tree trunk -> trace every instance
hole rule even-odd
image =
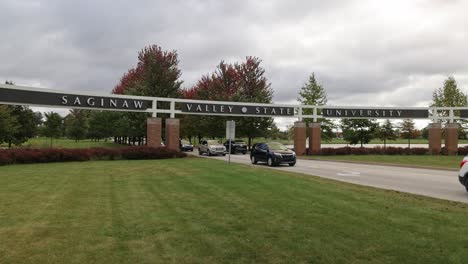
[[[384,150],[386,147],[386,139],[384,137]]]
[[[251,149],[252,137],[249,136],[248,139],[248,147],[249,151],[253,150]]]
[[[8,142],[8,147],[10,150],[12,143],[11,138]]]
[[[410,148],[410,138],[408,138],[408,148]]]

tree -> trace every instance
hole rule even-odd
[[[382,125],[377,128],[376,132],[376,136],[380,139],[384,141],[384,149],[386,146],[386,141],[389,140],[396,140],[397,136],[397,134],[390,120],[387,119]]]
[[[240,64],[234,64],[235,68],[239,76],[240,81],[239,88],[233,98],[234,101],[255,103],[272,103],[273,93],[271,86],[264,74],[265,74],[265,69],[259,65],[263,62],[258,57],[246,57],[246,61]],[[261,117],[239,117],[237,121],[238,132],[240,136],[244,136],[248,138],[248,146],[251,150],[252,142],[253,137],[259,137],[266,136],[269,130],[273,125],[273,118]]]
[[[19,131],[20,125],[18,121],[14,115],[12,114],[11,110],[8,106],[4,105],[0,105],[0,144],[4,142],[8,142],[9,143],[9,147],[11,147],[11,143],[14,139],[15,135]]]
[[[264,103],[272,103],[273,91],[270,84],[265,76],[265,70],[260,66],[261,60],[255,57],[246,57],[245,62],[239,63],[229,64],[222,61],[212,74],[202,76],[195,86],[183,92],[184,98],[204,100],[217,100],[243,102]],[[237,135],[241,137],[247,137],[250,149],[254,137],[266,136],[273,123],[273,119],[266,117],[240,117],[232,118],[213,116],[187,118],[196,124],[198,136],[217,137],[224,137],[226,120],[231,119],[236,120]],[[193,125],[187,125],[182,129],[188,129]]]
[[[306,105],[317,105],[319,106],[326,105],[327,101],[327,94],[325,90],[322,85],[317,83],[314,72],[309,77],[308,82],[303,85],[300,90],[298,100],[301,104]],[[332,121],[327,119],[322,118],[317,120],[317,121],[321,123],[321,137],[326,141],[330,141],[334,136],[333,130],[335,126]],[[313,114],[313,109],[306,108],[302,110],[304,114],[309,115]],[[307,125],[314,120],[308,118],[303,118]],[[317,114],[320,114],[320,108]]]
[[[421,132],[422,138],[426,139],[426,141],[429,137],[429,131],[428,127],[424,127]]]
[[[453,76],[449,76],[444,82],[444,86],[433,91],[433,98],[431,106],[440,107],[464,107],[468,105],[468,100],[467,96],[458,86],[456,81]],[[462,120],[454,121],[460,124],[458,134],[460,138],[465,138],[465,134],[464,132],[466,124],[466,121]],[[445,112],[439,113],[443,116],[448,116],[448,111],[443,111]],[[456,116],[458,113],[458,111],[455,111]]]
[[[440,107],[462,107],[467,105],[467,95],[458,88],[457,83],[453,76],[449,76],[444,82],[443,87],[436,89],[433,93],[433,100],[431,106]]]
[[[102,139],[106,141],[109,138],[116,135],[114,131],[116,130],[116,122],[119,117],[120,119],[121,113],[116,112],[104,111],[92,111],[89,116],[88,122],[89,126],[88,131],[88,137],[94,140],[98,141]]]
[[[89,111],[87,110],[72,109],[65,119],[64,125],[65,124],[66,133],[67,137],[74,139],[76,141],[81,140],[86,138],[89,126],[88,123],[88,117]]]
[[[375,136],[375,131],[378,125],[375,121],[371,120],[363,119],[343,119],[341,122],[341,126],[343,133],[343,138],[351,144],[354,145],[360,142],[361,148],[365,144],[369,143],[371,139]]]
[[[14,134],[12,138],[8,142],[10,148],[12,144],[19,145],[25,142],[30,138],[31,138],[37,134],[38,127],[43,120],[39,119],[38,113],[34,113],[29,107],[25,106],[15,106],[11,105],[7,107],[10,109],[11,113],[16,119],[18,122],[19,126],[17,130]]]
[[[61,116],[57,113],[53,112],[52,112],[45,113],[46,122],[45,120],[44,124],[44,131],[43,131],[45,136],[50,138],[51,140],[51,146],[52,148],[52,143],[54,138],[59,138],[62,134],[63,124],[63,120]]]
[[[160,46],[152,45],[142,49],[138,55],[138,62],[135,68],[130,69],[123,76],[118,84],[114,88],[112,92],[116,94],[138,95],[142,96],[165,97],[177,98],[181,96],[181,72],[178,66],[178,55],[176,51],[164,51]],[[129,130],[126,137],[131,137],[133,141],[142,142],[142,138],[146,135],[146,125],[147,113],[126,113],[121,116],[127,116],[135,126],[129,127],[130,131]],[[158,108],[168,108],[168,102],[158,102]],[[164,123],[162,127],[164,136]]]
[[[407,139],[408,139],[408,148],[410,148],[410,140],[416,138],[418,134],[417,132],[418,132],[415,128],[415,124],[412,119],[404,119],[400,126],[401,136],[402,138]]]

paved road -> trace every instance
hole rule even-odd
[[[468,203],[468,195],[463,186],[459,184],[458,179],[457,172],[453,171],[422,169],[400,167],[388,166],[359,164],[336,162],[311,160],[298,160],[296,166],[292,167],[287,166],[273,167],[273,169],[289,171],[318,176],[331,179],[363,185],[423,195],[438,198]],[[249,155],[241,155],[231,155],[231,162],[246,164],[250,164]],[[214,159],[227,160],[228,156],[225,157],[220,156],[216,157],[208,157]],[[259,162],[259,166],[269,167]],[[193,154],[199,154],[196,149]]]

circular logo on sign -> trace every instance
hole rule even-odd
[[[241,113],[247,113],[248,109],[246,107],[242,107],[241,111],[243,112]]]

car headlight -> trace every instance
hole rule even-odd
[[[282,154],[280,153],[274,152],[273,154],[277,156],[282,157]]]
[[[292,152],[293,156],[296,156],[296,153],[294,151]]]

